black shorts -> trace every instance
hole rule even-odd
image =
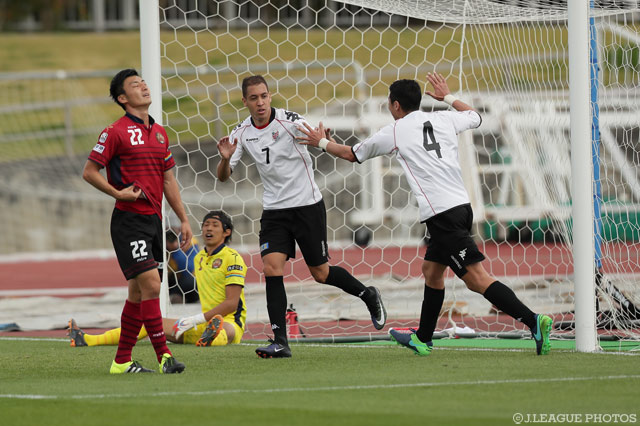
[[[163,261],[162,220],[156,215],[145,215],[114,209],[111,220],[111,236],[113,244],[120,267],[127,280],[134,278],[141,273],[156,268]]]
[[[449,266],[460,279],[467,271],[465,266],[480,262],[485,259],[484,255],[480,252],[475,242],[471,236],[471,231],[473,220],[472,208],[468,204],[458,206],[436,215],[426,221],[427,230],[429,235],[427,243],[427,249],[424,260],[430,261]]]
[[[295,258],[295,243],[297,243],[308,266],[318,266],[327,262],[329,257],[327,243],[326,211],[323,200],[310,206],[276,210],[264,210],[260,221],[261,227],[259,235],[261,256],[274,252],[283,253],[290,258]]]

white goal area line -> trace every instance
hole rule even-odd
[[[565,382],[616,380],[635,380],[640,379],[639,375],[571,377],[544,379],[524,379],[488,380],[432,383],[426,382],[416,383],[338,386],[258,389],[237,389],[202,391],[151,392],[146,394],[125,394],[119,393],[115,394],[53,395],[27,394],[0,394],[0,399],[28,399],[32,400],[73,399],[81,400],[85,399],[119,399],[145,396],[149,397],[176,396],[204,396],[234,394],[269,393],[310,392],[343,391],[382,389],[452,387],[457,386],[492,385]]]

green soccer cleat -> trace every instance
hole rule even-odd
[[[137,361],[132,361],[120,364],[114,360],[110,368],[110,374],[138,373],[154,373],[154,371],[150,369],[145,368]]]
[[[406,347],[414,352],[414,354],[421,356],[426,356],[430,354],[433,348],[431,342],[425,343],[419,340],[415,332],[409,333],[404,333],[396,330],[392,328],[389,332],[391,339],[400,345]]]
[[[531,329],[532,336],[536,344],[536,349],[537,355],[547,355],[550,351],[551,347],[549,338],[552,329],[553,321],[549,316],[545,315],[537,314],[536,317],[536,323],[535,327]]]
[[[167,374],[182,373],[185,369],[185,364],[178,361],[169,353],[164,353],[158,368],[159,372],[163,374]]]
[[[77,325],[74,319],[70,319],[68,323],[68,331],[67,335],[69,336],[70,340],[70,346],[77,347],[88,346],[84,338],[84,333]]]

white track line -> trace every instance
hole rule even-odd
[[[294,343],[290,346],[297,347],[325,347],[330,348],[369,349],[373,348],[380,349],[401,349],[396,345],[377,345],[355,344],[344,343],[316,344],[303,343],[301,344]],[[532,349],[522,348],[485,348],[463,347],[448,347],[440,346],[433,349],[437,351],[466,351],[489,352],[531,352]],[[6,340],[9,341],[47,341],[69,343],[69,338],[47,338],[25,337],[6,337],[0,336],[0,341]],[[640,356],[640,351],[634,350],[627,351],[606,351],[596,352],[597,355],[612,355],[635,356]],[[236,344],[239,346],[249,346],[253,347],[261,345],[259,342],[243,342]],[[552,348],[552,352],[575,353],[575,349],[558,349]],[[167,342],[173,345],[175,343]]]
[[[0,399],[16,399],[47,400],[56,399],[61,400],[70,399],[75,400],[98,399],[114,399],[147,397],[180,396],[205,396],[235,394],[270,393],[311,392],[344,391],[382,389],[417,388],[488,385],[541,383],[566,382],[640,379],[640,375],[620,375],[615,376],[567,377],[562,378],[530,379],[488,380],[453,382],[445,382],[435,383],[431,382],[396,384],[364,385],[317,387],[285,388],[257,389],[236,389],[200,391],[153,392],[144,394],[137,393],[133,394],[97,394],[63,395],[21,394],[0,394]]]
[[[76,296],[102,294],[115,292],[127,294],[127,286],[110,286],[108,287],[89,287],[67,288],[41,288],[13,290],[0,290],[0,297],[29,297],[52,296],[62,296],[69,295]]]

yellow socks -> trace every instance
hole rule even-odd
[[[105,333],[97,335],[93,335],[85,334],[84,337],[86,342],[88,346],[112,345],[116,345],[118,344],[121,332],[121,328],[116,328],[106,331]],[[140,340],[148,336],[146,330],[143,325],[137,339]]]

